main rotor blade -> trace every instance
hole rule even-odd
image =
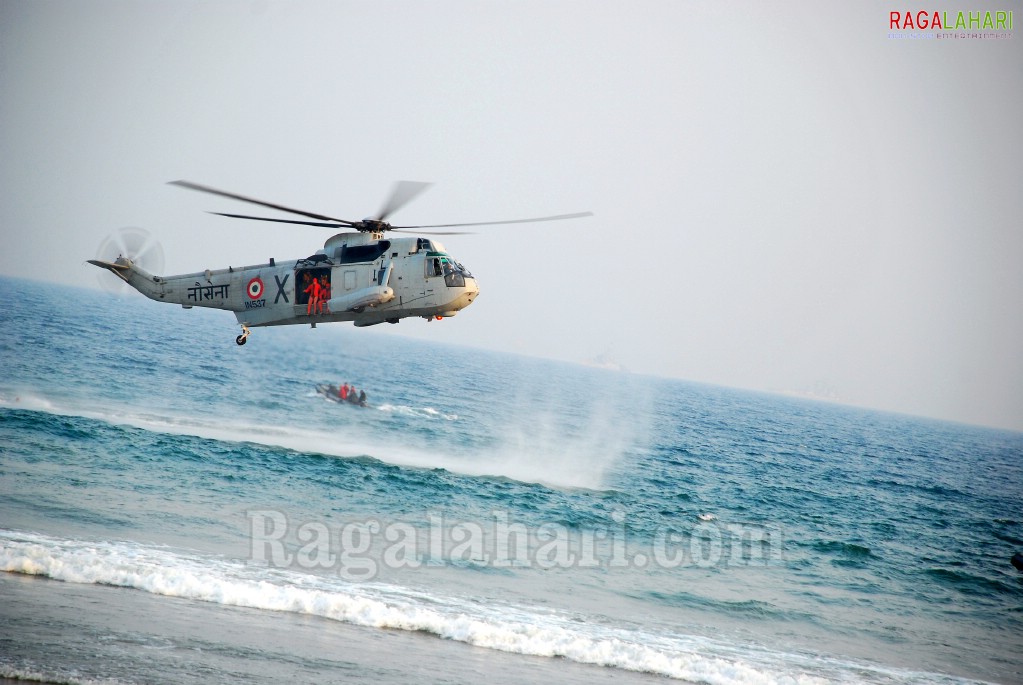
[[[593,216],[593,212],[583,212],[581,213],[565,214],[542,217],[510,220],[480,222],[427,225],[405,226],[393,226],[393,230],[403,229],[440,228],[492,225],[522,223],[538,222],[571,219]]]
[[[312,226],[334,228],[354,228],[353,224],[349,222],[316,222],[273,218],[217,212],[208,212],[211,214],[233,218],[245,219],[262,221]]]
[[[459,231],[429,231],[411,230],[393,229],[392,227],[391,231],[397,233],[420,235],[475,235],[477,232]]]
[[[376,218],[378,221],[382,221],[430,187],[433,183],[406,181],[399,181],[394,186],[391,194],[378,214]]]
[[[183,180],[169,182],[169,184],[197,191],[237,200],[261,206],[282,211],[325,221],[334,221],[349,224],[353,223],[347,221],[324,215],[313,213],[255,199]]]

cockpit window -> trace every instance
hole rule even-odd
[[[440,257],[430,257],[427,262],[427,277],[434,277],[443,275],[442,261]]]
[[[465,283],[465,278],[473,278],[467,269],[444,253],[433,252],[429,254],[426,267],[428,278],[435,277],[443,277],[446,285],[449,287],[464,287]]]

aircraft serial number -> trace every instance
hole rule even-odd
[[[260,300],[245,301],[245,308],[248,309],[261,308],[265,307],[266,301],[265,299],[258,299]]]

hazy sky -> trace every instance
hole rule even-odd
[[[112,230],[141,225],[160,239],[168,274],[301,257],[318,250],[330,231],[225,219],[204,213],[254,208],[165,185],[179,177],[313,211],[355,219],[374,214],[397,179],[434,181],[437,185],[391,218],[396,223],[444,223],[592,211],[595,217],[568,222],[483,228],[478,235],[442,238],[449,251],[479,277],[480,298],[455,318],[441,322],[406,320],[385,332],[574,361],[607,354],[632,371],[760,390],[831,393],[843,402],[1023,430],[1023,30],[1006,40],[892,40],[888,11],[924,7],[918,2],[721,2],[645,1],[425,2],[64,2],[0,0],[0,273],[97,288],[95,269],[85,264]],[[935,1],[933,11],[1014,10],[1014,25],[1023,25],[1019,0]],[[224,344],[233,344],[235,317],[224,312]]]

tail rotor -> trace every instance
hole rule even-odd
[[[97,249],[96,260],[100,262],[116,263],[118,259],[126,259],[150,273],[162,274],[164,266],[164,253],[161,245],[147,230],[137,227],[123,227],[108,235]],[[125,282],[109,271],[102,271],[97,274],[98,281],[105,290],[114,294],[121,295],[129,289]]]

